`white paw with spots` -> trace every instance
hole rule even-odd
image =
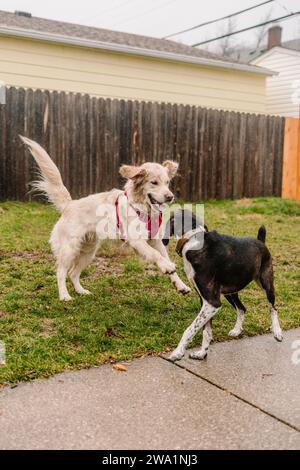
[[[168,359],[173,362],[177,361],[183,358],[185,352],[180,349],[175,349],[170,355]]]
[[[191,290],[191,288],[187,286],[181,281],[179,283],[178,281],[175,285],[176,288],[180,293],[185,294],[189,293]]]
[[[207,350],[203,349],[199,349],[201,350],[191,352],[189,355],[190,358],[193,359],[202,360],[206,358],[207,354]]]
[[[278,328],[272,328],[273,333],[274,337],[277,341],[282,342],[283,338],[283,336],[282,331],[280,327],[276,327]]]

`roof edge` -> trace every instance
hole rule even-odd
[[[70,36],[60,35],[44,32],[19,28],[15,28],[0,26],[0,35],[4,36],[19,37],[69,45],[87,48],[98,49],[113,52],[122,52],[128,54],[156,58],[171,61],[188,63],[198,65],[202,65],[210,67],[216,67],[229,70],[233,70],[270,76],[278,73],[266,68],[253,65],[223,61],[214,59],[186,55],[163,51],[135,47],[133,46],[98,41]]]
[[[265,59],[266,58],[273,54],[271,53],[277,52],[281,52],[290,55],[294,55],[299,56],[300,52],[299,50],[292,49],[285,47],[282,45],[280,46],[276,46],[270,49],[266,50],[257,57],[250,62],[250,63],[254,64],[258,63],[261,59]]]

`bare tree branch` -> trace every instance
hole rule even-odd
[[[229,57],[233,54],[235,49],[234,44],[234,39],[231,37],[225,37],[224,39],[219,42],[219,47],[220,53],[224,56]],[[233,32],[236,28],[236,18],[229,18],[226,25],[223,29],[221,34],[229,34]]]
[[[269,28],[269,25],[264,25],[256,30],[255,35],[255,50],[257,50],[260,46]],[[261,18],[260,23],[266,22],[270,20],[273,10],[273,8],[271,7],[264,17]]]

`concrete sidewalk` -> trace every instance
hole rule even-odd
[[[128,363],[128,372],[118,372],[107,366],[80,371],[59,374],[50,379],[23,384],[14,389],[6,388],[0,392],[0,449],[300,449],[300,365],[294,365],[291,360],[293,340],[300,339],[300,329],[285,332],[284,343],[278,343],[269,335],[216,344],[212,344],[208,359],[201,362],[185,359],[174,365],[163,358],[145,358]]]

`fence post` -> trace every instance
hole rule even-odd
[[[286,118],[285,123],[284,148],[283,163],[282,192],[282,197],[286,199],[293,199],[300,200],[300,119],[294,118]]]
[[[300,200],[300,119],[298,119],[298,154],[297,177],[297,182],[296,184],[297,188],[297,192],[296,196],[297,200]]]

